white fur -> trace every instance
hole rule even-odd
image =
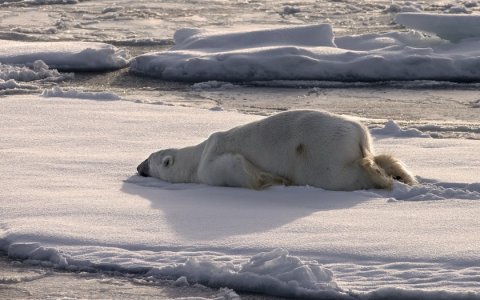
[[[325,112],[311,111],[291,111],[283,113],[225,131],[212,134],[207,140],[196,146],[179,149],[166,149],[154,153],[138,167],[139,173],[172,182],[195,182],[213,185],[245,187],[259,189],[275,184],[308,185],[333,190],[350,190],[374,188],[391,188],[393,181],[392,177],[400,176],[400,180],[413,185],[415,180],[399,161],[388,155],[381,156],[380,163],[376,162],[368,130],[360,123],[344,117]],[[171,157],[165,165],[166,155]]]

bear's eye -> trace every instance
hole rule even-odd
[[[400,176],[394,176],[393,179],[398,181],[402,181],[404,179]]]
[[[173,163],[173,158],[170,156],[165,156],[167,157],[163,158],[162,162],[162,166],[166,168],[170,167]]]

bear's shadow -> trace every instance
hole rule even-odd
[[[326,191],[318,188],[306,187],[293,187],[275,186],[261,191],[257,191],[243,188],[221,187],[214,187],[201,184],[172,184],[153,178],[147,178],[135,175],[125,180],[121,190],[126,193],[140,196],[150,201],[152,208],[161,210],[169,226],[178,233],[181,237],[192,240],[212,240],[224,237],[266,232],[317,212],[330,210],[345,209],[375,197],[374,193],[365,191],[349,192],[342,192]]]

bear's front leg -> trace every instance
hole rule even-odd
[[[202,182],[210,185],[244,187],[259,190],[277,184],[282,184],[286,185],[290,184],[290,181],[282,177],[271,174],[260,169],[247,160],[243,155],[239,154],[225,153],[226,154],[214,155],[208,155],[201,160],[198,170],[198,177],[201,183]]]

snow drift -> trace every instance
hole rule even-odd
[[[476,81],[480,80],[480,70],[477,66],[480,62],[480,39],[470,39],[452,44],[447,41],[426,36],[414,31],[339,37],[333,39],[333,31],[331,26],[327,24],[281,28],[257,31],[229,32],[213,32],[197,29],[182,29],[177,31],[174,37],[176,45],[167,51],[150,53],[138,56],[132,62],[131,71],[138,74],[157,77],[168,80],[197,81],[217,80],[222,81],[294,80],[363,81],[408,80],[429,80]],[[467,22],[476,22],[469,18]]]

